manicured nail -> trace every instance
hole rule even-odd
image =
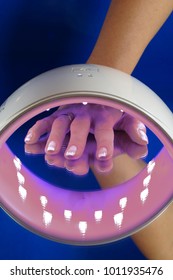
[[[47,150],[48,152],[55,151],[56,143],[53,141],[51,141],[48,145]]]
[[[24,140],[25,142],[29,142],[31,140],[32,136],[33,136],[31,132],[27,134]]]
[[[141,122],[138,123],[138,128],[137,126],[138,130],[143,130],[143,132],[146,128],[146,126]]]
[[[66,166],[66,170],[67,170],[71,172],[75,169],[71,166]]]
[[[25,153],[30,154],[31,154],[31,151],[26,148],[25,149]]]
[[[103,147],[99,150],[98,154],[98,158],[106,157],[108,153],[107,148]]]
[[[141,157],[141,158],[145,158],[148,154],[148,151],[144,153]]]
[[[139,129],[138,131],[141,139],[146,142],[148,143],[148,138],[146,134],[143,130]]]
[[[48,165],[54,165],[54,161],[52,160],[48,160],[46,161]]]
[[[73,145],[74,146],[72,146],[66,151],[65,155],[68,156],[74,156],[76,154],[77,148],[77,147]]]

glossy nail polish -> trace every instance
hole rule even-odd
[[[148,138],[146,134],[143,130],[139,129],[138,132],[140,136],[140,138],[144,141],[148,143]]]
[[[74,156],[75,155],[77,151],[77,147],[73,145],[74,146],[72,146],[66,151],[65,155],[68,156]]]
[[[57,144],[53,141],[51,141],[48,145],[47,150],[48,152],[52,152],[55,151],[56,145]]]
[[[106,157],[108,153],[107,148],[104,147],[100,148],[100,149],[98,153],[98,158],[102,158]]]
[[[33,136],[31,132],[27,134],[24,140],[25,142],[29,142],[31,140],[32,136]]]

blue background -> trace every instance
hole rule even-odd
[[[31,78],[45,71],[59,66],[78,63],[85,63],[91,52],[96,41],[110,2],[109,0],[89,0],[85,1],[73,0],[68,1],[46,0],[29,1],[21,0],[0,0],[0,7],[0,104],[16,89]],[[90,247],[65,245],[53,242],[42,238],[24,229],[16,223],[0,209],[0,259],[146,259],[139,251],[130,238],[126,238],[120,241],[104,245],[94,246]],[[173,15],[167,21],[149,45],[146,50],[136,68],[133,75],[153,89],[173,111],[173,100],[172,96],[173,88],[173,33],[172,29],[173,23]],[[154,153],[157,148],[154,144],[151,152]]]

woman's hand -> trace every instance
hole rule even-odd
[[[146,128],[144,124],[129,115],[111,107],[92,104],[73,104],[60,107],[58,110],[51,115],[41,120],[37,121],[35,125],[29,130],[25,139],[26,146],[25,149],[27,152],[38,153],[38,149],[34,151],[34,147],[41,145],[43,153],[43,147],[44,145],[45,159],[49,162],[51,158],[51,165],[54,157],[55,166],[62,166],[62,164],[56,162],[59,155],[61,159],[63,155],[63,162],[70,163],[75,160],[75,169],[80,169],[79,165],[84,156],[85,160],[89,153],[88,147],[85,151],[89,133],[93,134],[95,139],[95,151],[92,151],[92,157],[94,157],[95,167],[103,172],[111,170],[113,164],[112,161],[113,157],[121,153],[126,153],[132,157],[137,158],[144,157],[147,153],[147,149],[148,139],[146,133]],[[82,172],[76,172],[82,174],[86,174],[89,167],[89,160],[87,159],[87,164]],[[47,140],[41,141],[40,139],[46,132],[48,136]],[[67,143],[66,135],[70,132]],[[34,146],[29,146],[32,144],[38,144]],[[67,165],[66,163],[66,168],[69,169]],[[66,143],[64,146],[64,140]]]

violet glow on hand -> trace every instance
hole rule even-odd
[[[97,170],[101,172],[109,172],[113,166],[113,158],[122,153],[126,153],[134,158],[140,158],[146,156],[148,140],[146,133],[146,129],[145,125],[131,116],[121,111],[111,107],[93,104],[73,104],[60,107],[59,109],[50,116],[36,122],[36,124],[29,130],[25,140],[25,148],[26,152],[35,154],[40,153],[45,153],[45,159],[50,164],[59,167],[64,167],[76,174],[83,175],[87,173],[91,162],[91,153],[94,160],[94,164]],[[48,134],[48,138],[43,141],[39,138],[46,133]],[[89,133],[94,135],[94,139],[89,141],[88,138]],[[70,136],[66,137],[70,130]]]
[[[35,155],[40,154],[45,154],[45,162],[46,162],[50,165],[60,168],[65,168],[69,171],[77,175],[84,175],[88,172],[90,165],[94,166],[97,171],[106,173],[110,172],[113,166],[113,158],[123,153],[127,153],[134,158],[138,158],[138,154],[147,154],[147,147],[144,145],[139,145],[132,142],[127,134],[123,132],[117,131],[119,132],[115,132],[114,146],[113,157],[109,159],[105,160],[98,160],[95,155],[96,147],[96,142],[93,134],[89,134],[84,151],[82,155],[79,159],[74,160],[72,159],[68,159],[64,157],[64,152],[66,149],[70,138],[70,134],[67,134],[65,138],[62,146],[60,151],[56,154],[46,154],[45,153],[45,148],[47,140],[43,138],[36,143],[32,144],[25,144],[25,152],[31,154]],[[123,148],[126,147],[126,150]],[[126,143],[126,145],[123,144]]]

